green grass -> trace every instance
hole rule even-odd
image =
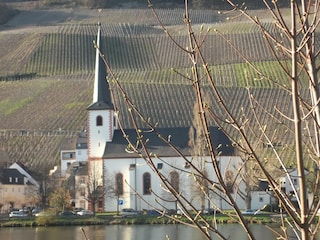
[[[88,105],[87,104],[86,102],[71,102],[73,103],[68,103],[64,105],[65,109],[69,109],[80,108],[84,108]]]
[[[5,106],[6,111],[5,109],[4,113],[6,115],[8,115],[16,112],[23,108],[24,106],[31,102],[32,102],[33,99],[30,97],[29,97],[15,101],[7,102],[8,103]]]
[[[126,225],[131,224],[174,224],[182,222],[189,222],[186,217],[178,215],[171,216],[170,218],[165,216],[154,216],[142,215],[135,217],[125,217],[117,216],[113,213],[99,213],[94,216],[87,217],[85,216],[80,217],[76,216],[66,217],[57,216],[37,217],[33,217],[21,219],[3,219],[0,223],[0,227],[15,227],[38,226],[51,226],[92,225],[105,225],[122,224]],[[278,223],[280,219],[270,215],[271,213],[262,214],[253,216],[245,216],[245,219],[250,223],[256,223],[260,224],[269,223]],[[208,222],[224,224],[229,223],[237,223],[237,216],[232,217],[222,214],[217,214],[216,216],[208,215],[203,216]]]

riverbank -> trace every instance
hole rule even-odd
[[[0,220],[0,227],[26,227],[49,226],[75,226],[98,225],[111,225],[154,224],[178,224],[181,222],[185,222],[188,220],[184,217],[179,215],[175,215],[170,217],[162,216],[155,216],[143,215],[128,217],[123,217],[116,215],[97,214],[96,216],[49,216],[33,217],[33,216],[22,218],[4,218]],[[262,215],[250,216],[245,217],[249,223],[256,223],[260,224],[267,223],[280,223],[280,216],[276,215],[266,214],[260,214]],[[209,215],[204,216],[209,222],[221,224],[237,223],[237,218],[232,216],[222,215],[224,214],[218,214],[217,216]]]

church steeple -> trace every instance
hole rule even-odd
[[[104,48],[103,43],[101,40],[101,25],[99,22],[96,43],[95,69],[94,89],[93,94],[93,100],[92,104],[88,107],[88,110],[96,110],[109,109],[113,109],[113,105],[111,99],[109,87],[109,85],[106,79],[107,74],[106,69],[105,63],[100,55],[100,51],[103,55],[104,53]]]
[[[93,101],[91,105],[87,108],[87,116],[88,152],[88,156],[89,160],[96,159],[101,159],[104,153],[106,144],[112,141],[113,137],[114,131],[117,127],[117,125],[114,113],[114,108],[113,104],[111,100],[111,96],[110,92],[109,85],[106,79],[107,73],[105,63],[99,53],[105,54],[105,50],[103,44],[103,39],[101,36],[101,26],[99,23],[96,44],[95,72],[94,84],[93,97]]]

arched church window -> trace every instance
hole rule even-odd
[[[123,175],[121,173],[117,173],[116,175],[115,182],[116,180],[116,184],[115,189],[116,195],[123,195]]]
[[[171,172],[170,172],[169,176],[169,180],[172,186],[175,190],[177,192],[179,192],[179,186],[180,184],[179,179],[179,175],[177,171],[173,171]]]
[[[103,125],[103,121],[102,116],[97,116],[96,121],[96,126],[102,126]]]
[[[147,172],[143,174],[143,193],[144,195],[148,195],[151,194],[151,177],[150,173]]]

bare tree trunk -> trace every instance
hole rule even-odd
[[[302,239],[305,240],[309,239],[308,234],[307,215],[307,203],[305,178],[304,167],[303,155],[302,144],[302,132],[300,110],[300,105],[298,95],[298,82],[297,51],[296,18],[296,13],[295,9],[296,7],[294,1],[291,1],[291,17],[292,27],[291,32],[292,36],[291,43],[291,58],[292,62],[291,85],[292,91],[293,109],[294,117],[295,137],[296,155],[297,167],[299,178],[299,183],[300,189],[299,193],[300,203],[300,215],[301,223],[300,227],[301,229]]]

